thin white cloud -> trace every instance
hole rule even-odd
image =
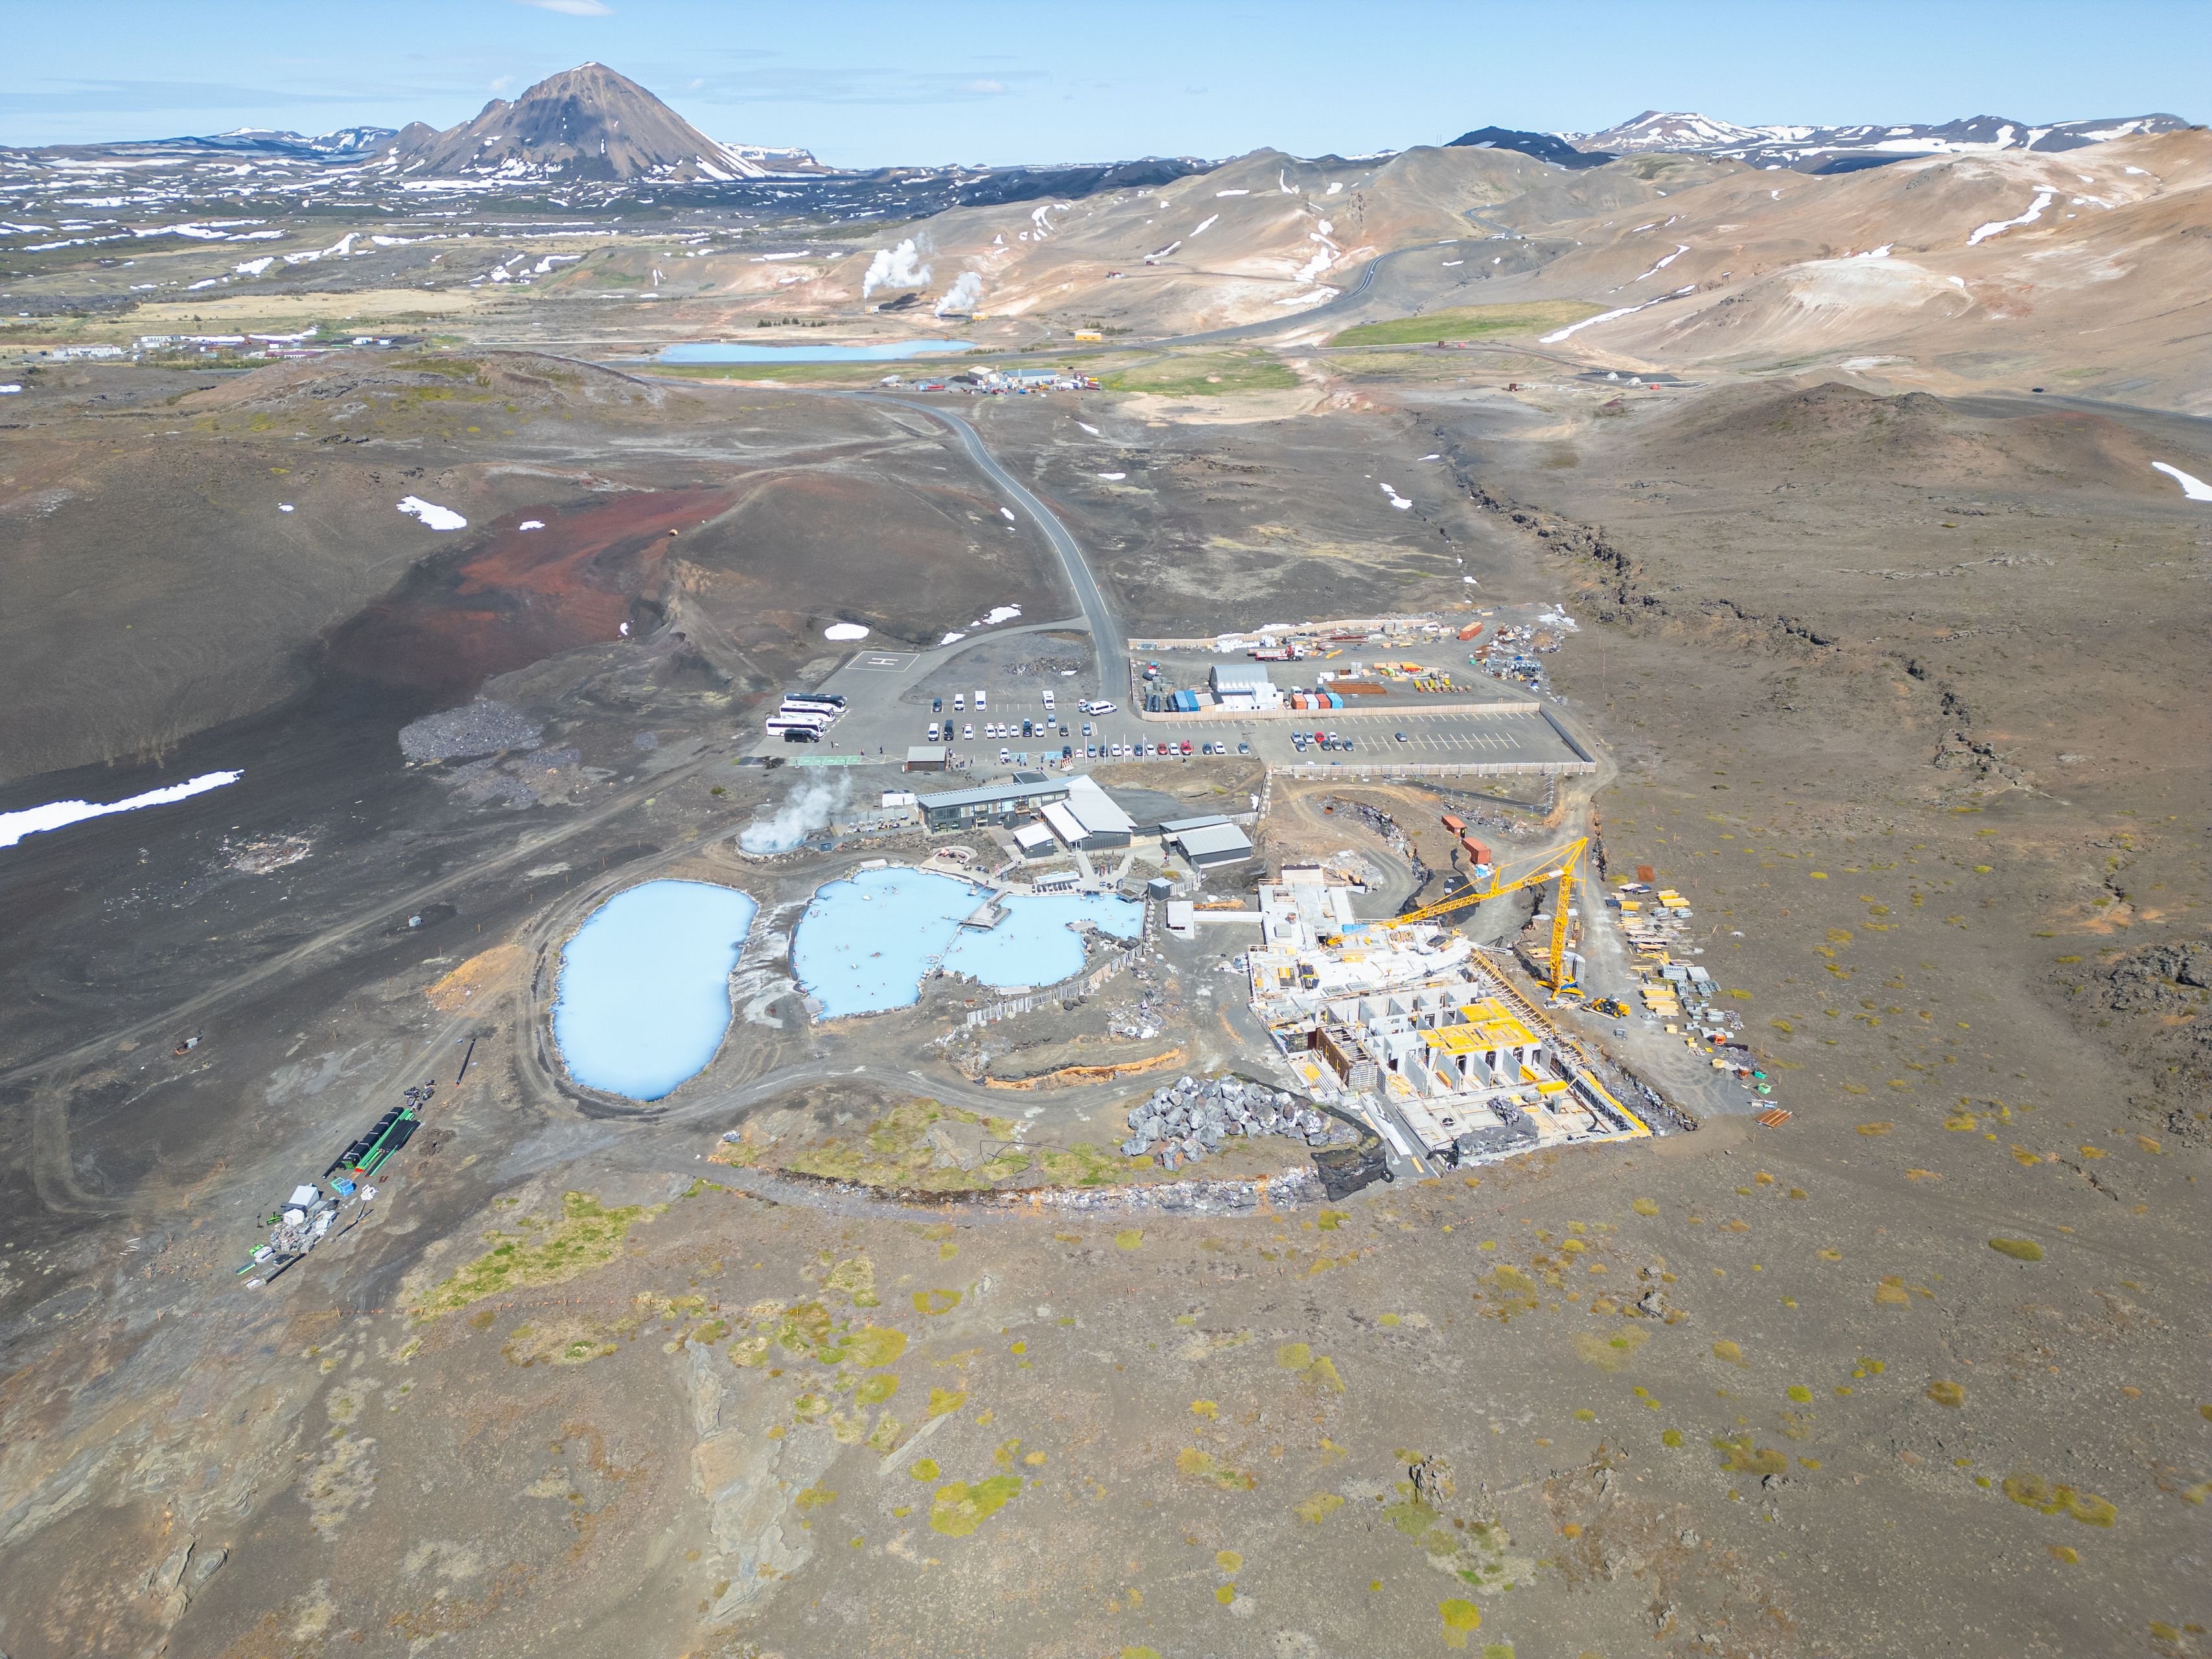
[[[698,88],[707,102],[757,105],[768,102],[806,105],[936,105],[972,102],[1004,96],[1045,78],[1044,70],[1004,70],[986,77],[948,72],[898,70],[866,67],[764,64],[720,72],[709,71]]]
[[[599,17],[611,15],[611,9],[599,0],[514,0],[514,3],[566,15],[579,17]]]

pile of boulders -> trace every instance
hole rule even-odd
[[[403,727],[398,736],[405,759],[417,763],[492,754],[505,750],[538,749],[542,739],[542,726],[518,708],[492,699],[479,699],[462,707],[423,717]]]
[[[1231,1078],[1200,1081],[1186,1075],[1172,1085],[1160,1088],[1129,1112],[1127,1121],[1133,1133],[1120,1149],[1127,1157],[1150,1156],[1170,1171],[1215,1151],[1231,1136],[1282,1135],[1316,1147],[1329,1143],[1333,1121],[1320,1111],[1297,1104],[1290,1093]]]

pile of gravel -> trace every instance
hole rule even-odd
[[[1329,1144],[1333,1121],[1322,1112],[1297,1105],[1291,1094],[1231,1078],[1199,1082],[1186,1075],[1173,1085],[1160,1089],[1127,1114],[1132,1136],[1121,1146],[1123,1154],[1133,1158],[1151,1155],[1164,1167],[1172,1170],[1217,1150],[1229,1135],[1283,1135],[1316,1147]]]
[[[442,760],[489,754],[506,750],[536,748],[541,740],[543,728],[517,708],[494,700],[479,700],[465,706],[424,717],[402,728],[398,737],[404,756],[410,762]]]

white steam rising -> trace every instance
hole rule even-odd
[[[911,289],[925,286],[930,279],[930,267],[923,263],[916,241],[911,238],[902,240],[895,248],[876,250],[863,281],[864,300],[879,288]]]
[[[981,296],[982,285],[979,274],[971,270],[963,272],[934,307],[934,314],[940,317],[957,313],[971,313]]]
[[[795,851],[809,836],[826,828],[848,797],[849,787],[842,777],[835,781],[817,781],[805,782],[794,788],[772,816],[755,820],[740,833],[738,842],[743,851],[761,855]]]

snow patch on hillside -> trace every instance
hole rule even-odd
[[[1976,228],[1967,238],[1966,246],[1973,246],[2012,228],[2024,226],[2035,222],[2053,201],[2056,193],[2052,189],[2044,188],[2039,190],[2033,204],[2021,215],[2010,220],[1987,222]]]

